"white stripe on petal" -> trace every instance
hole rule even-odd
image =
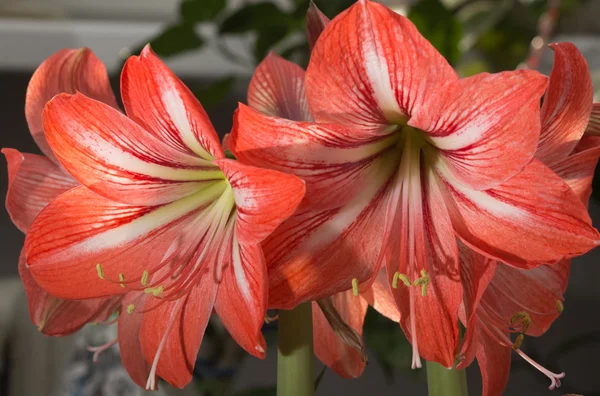
[[[251,296],[249,286],[245,274],[241,259],[239,245],[237,239],[234,233],[233,241],[232,254],[232,263],[234,271],[235,278],[240,292],[246,301],[251,302]]]

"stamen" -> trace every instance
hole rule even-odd
[[[129,304],[127,308],[127,313],[129,314],[133,313],[133,312],[135,308],[134,304]]]
[[[118,338],[113,340],[103,345],[96,347],[87,346],[87,351],[94,352],[93,357],[93,362],[96,363],[103,352],[109,349],[118,342]]]
[[[148,270],[145,270],[143,273],[141,280],[141,284],[144,286],[146,286],[148,282],[149,274]]]
[[[120,282],[124,282],[125,281],[125,277],[123,273],[120,273],[119,276],[119,280]],[[123,288],[125,288],[126,287],[124,283],[122,283],[119,285]]]
[[[102,265],[100,264],[96,264],[96,268],[98,276],[101,279],[105,279],[104,271]]]
[[[513,349],[516,350],[520,349],[522,344],[524,340],[524,334],[519,334],[519,335],[516,339],[513,345]]]
[[[564,303],[560,300],[556,300],[556,307],[558,311],[558,312],[562,314],[564,310]]]
[[[427,294],[427,287],[430,283],[430,279],[428,274],[424,269],[420,271],[421,275],[421,278],[419,278],[414,281],[414,285],[417,286],[421,286],[421,296],[425,297]]]
[[[151,294],[155,297],[158,297],[164,290],[164,286],[160,285],[162,286],[156,287],[152,287],[144,289],[144,292],[147,294]]]
[[[271,317],[267,315],[266,314],[264,321],[267,324],[269,324],[277,320],[278,320],[278,315]]]
[[[565,373],[563,372],[559,374],[550,371],[532,359],[519,349],[515,351],[526,361],[538,370],[544,374],[551,380],[551,384],[549,387],[550,391],[561,386],[561,382],[560,379],[565,377]]]
[[[359,296],[360,292],[359,287],[358,280],[357,278],[353,278],[352,281],[352,288],[353,294],[355,297]]]
[[[167,338],[175,322],[175,319],[183,301],[182,299],[177,303],[177,307],[172,311],[171,315],[170,322],[167,327],[159,345],[156,352],[146,384],[146,390],[156,390],[156,372],[159,359],[163,348],[166,343]]]
[[[398,281],[401,280],[407,287],[411,287],[412,285],[411,281],[409,279],[406,275],[399,273],[401,272],[396,272],[394,275],[392,283],[392,286],[395,290],[398,286]]]
[[[517,322],[521,321],[521,333],[526,333],[530,326],[532,321],[530,315],[526,312],[522,311],[517,313],[511,318],[510,323],[510,324],[514,326]]]

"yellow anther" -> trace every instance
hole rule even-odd
[[[147,288],[143,291],[147,294],[151,294],[155,297],[157,297],[164,291],[164,287],[162,286],[157,287]]]
[[[105,279],[104,271],[102,265],[100,264],[96,264],[96,268],[98,276],[101,279]]]
[[[531,318],[529,314],[526,312],[522,311],[517,313],[511,318],[510,324],[513,325],[519,321],[521,322],[521,333],[526,333],[528,330],[531,324]]]
[[[125,280],[125,278],[124,274],[121,273],[120,272],[119,277],[120,282],[124,282]],[[120,286],[123,288],[127,287],[124,285],[126,284],[121,283]]]
[[[411,282],[407,276],[398,272],[397,271],[394,275],[392,283],[392,286],[395,290],[398,286],[398,281],[400,280],[408,287],[412,286]]]
[[[421,286],[421,294],[424,298],[427,294],[427,287],[430,283],[430,279],[428,274],[424,269],[420,271],[421,275],[421,278],[419,278],[414,281],[414,285],[417,286]]]
[[[556,300],[556,307],[559,313],[562,313],[564,310],[564,303],[562,301],[558,300]]]
[[[148,281],[149,275],[149,273],[146,269],[143,273],[141,280],[141,284],[144,286],[146,286]]]
[[[519,335],[516,339],[514,343],[512,348],[515,350],[521,349],[520,348],[524,340],[524,336],[523,334],[519,334]]]
[[[127,308],[127,313],[130,314],[133,312],[135,308],[134,304],[129,304]]]
[[[353,278],[352,281],[352,287],[353,295],[355,296],[359,296],[360,293],[358,280],[357,278]]]

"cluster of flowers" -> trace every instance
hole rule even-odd
[[[267,308],[289,309],[303,302],[329,299],[344,321],[360,334],[368,305],[399,324],[413,346],[413,367],[421,367],[421,358],[463,368],[477,358],[482,371],[484,395],[499,395],[507,382],[512,349],[559,385],[561,376],[544,369],[519,349],[525,335],[542,335],[562,311],[571,258],[593,249],[600,241],[587,212],[593,174],[600,152],[598,106],[593,106],[591,78],[584,58],[571,43],[553,44],[555,63],[549,78],[529,69],[459,78],[443,57],[422,37],[410,21],[379,4],[362,0],[331,21],[312,5],[307,17],[312,56],[307,71],[273,54],[259,65],[249,87],[248,105],[239,104],[232,132],[221,142],[199,101],[148,47],[126,62],[121,77],[122,112],[116,102],[103,64],[87,49],[59,51],[37,69],[27,90],[26,115],[31,134],[45,156],[4,149],[11,179],[6,204],[14,224],[27,234],[18,267],[28,295],[31,319],[46,335],[68,335],[90,322],[103,322],[118,310],[118,340],[124,365],[137,385],[155,390],[158,376],[179,388],[190,382],[196,355],[213,308],[234,339],[253,356],[264,357],[266,347],[261,331]],[[317,304],[313,309],[316,356],[342,376],[358,377],[365,366],[360,353],[337,337]],[[466,335],[459,339],[459,320],[466,326]]]

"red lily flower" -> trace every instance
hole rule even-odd
[[[295,121],[313,121],[307,106],[305,92],[305,71],[297,65],[271,53],[257,68],[250,82],[248,93],[248,106],[267,115],[281,117]],[[365,365],[364,359],[359,351],[344,342],[333,330],[317,302],[313,302],[314,347],[316,356],[325,364],[342,377],[355,378],[361,375]],[[385,271],[381,271],[371,287],[356,297],[353,290],[341,292],[333,296],[332,303],[344,321],[359,334],[362,335],[364,319],[369,304],[385,316],[397,322],[399,321],[399,316],[385,276]],[[312,20],[310,12],[324,22],[326,17],[312,4],[308,19],[309,26]]]
[[[213,307],[234,339],[253,356],[264,357],[266,345],[260,332],[266,311],[267,285],[266,268],[260,242],[294,210],[304,195],[304,184],[298,177],[254,167],[226,158],[215,131],[200,103],[175,75],[146,47],[139,57],[131,57],[125,65],[121,80],[122,94],[127,116],[109,106],[80,94],[58,96],[48,103],[44,112],[44,128],[50,147],[66,170],[83,185],[61,195],[42,211],[29,229],[24,247],[28,266],[35,280],[48,292],[64,299],[82,299],[124,295],[124,308],[119,318],[119,341],[124,364],[135,381],[148,389],[156,388],[156,374],[178,388],[190,382],[196,354]]]
[[[466,367],[477,357],[481,370],[483,381],[483,395],[501,395],[506,385],[510,368],[510,352],[512,348],[524,359],[550,378],[551,382],[550,389],[560,386],[560,379],[565,375],[553,373],[528,357],[520,348],[524,335],[541,336],[563,310],[563,295],[567,286],[571,260],[563,260],[553,265],[545,265],[529,270],[520,270],[484,257],[465,248],[461,257],[470,264],[464,266],[463,276],[475,279],[473,288],[465,289],[465,318],[467,331],[462,348],[463,360],[458,367]],[[555,52],[555,61],[541,113],[542,129],[536,157],[543,162],[566,182],[587,207],[591,191],[591,184],[600,153],[600,138],[593,136],[584,136],[592,110],[593,87],[588,67],[584,58],[574,45],[569,43],[551,44]],[[510,340],[510,333],[520,333],[514,342]]]
[[[307,193],[297,212],[263,243],[270,268],[269,304],[285,308],[347,290],[351,283],[363,283],[378,273],[383,259],[401,317],[400,324],[413,346],[413,367],[420,367],[420,355],[451,368],[458,342],[458,308],[462,300],[461,272],[456,236],[475,251],[519,268],[530,268],[581,254],[598,245],[598,232],[593,228],[585,207],[568,185],[534,156],[540,135],[539,101],[546,87],[547,78],[532,70],[477,75],[460,81],[450,66],[408,20],[379,4],[362,0],[335,18],[324,30],[314,48],[306,75],[306,95],[308,107],[316,123],[298,122],[266,116],[243,105],[239,106],[230,143],[236,157],[253,164],[293,173],[307,181]]]
[[[62,193],[79,185],[60,165],[47,143],[42,126],[42,113],[45,105],[52,97],[63,92],[72,93],[78,91],[116,108],[117,104],[104,65],[88,48],[61,50],[44,61],[34,73],[28,85],[25,108],[26,117],[31,135],[45,156],[20,152],[14,149],[6,148],[2,150],[7,160],[9,179],[9,184],[6,199],[6,208],[14,224],[22,231],[26,233],[34,219],[45,206]],[[119,301],[112,299],[99,299],[83,301],[65,301],[50,295],[37,285],[25,264],[23,252],[19,260],[18,268],[27,296],[31,320],[46,335],[65,335],[73,333],[87,323],[106,320],[119,306]]]

